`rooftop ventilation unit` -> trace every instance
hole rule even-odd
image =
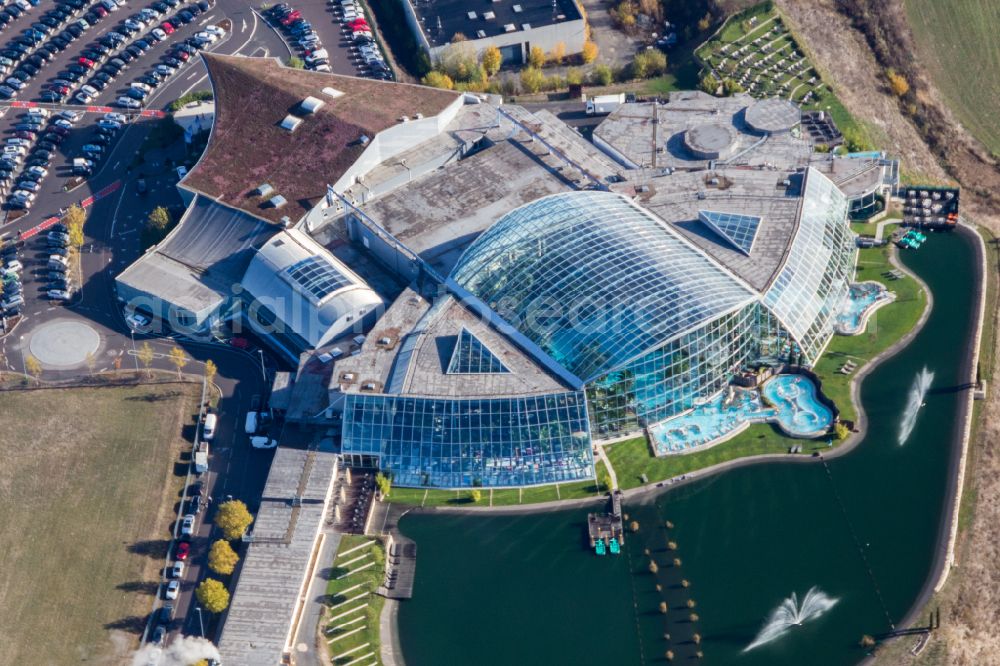
[[[484,30],[480,29],[481,30],[477,30],[477,37],[481,39],[486,38],[487,34]]]
[[[512,8],[515,13],[521,13],[523,10],[522,6],[519,4],[515,4]]]
[[[367,146],[370,142],[370,138],[366,135],[362,134],[359,138],[359,143],[363,146]],[[360,183],[360,179],[359,177],[359,181]]]
[[[496,17],[495,13],[491,11],[488,11],[483,14],[483,18],[487,20],[492,20],[496,18]]]
[[[302,119],[292,115],[286,115],[284,119],[280,122],[280,127],[292,133],[301,123]]]
[[[324,101],[308,95],[300,104],[300,109],[305,113],[312,114],[319,110],[325,103]]]
[[[283,196],[279,194],[269,199],[267,203],[271,207],[277,209],[282,207],[286,205],[287,201]]]
[[[288,216],[281,216],[280,222],[283,228],[287,228],[291,227],[293,223],[292,219]]]
[[[399,122],[404,123],[408,122],[410,120],[408,116],[404,115],[399,118]]]
[[[527,31],[531,31],[532,27],[530,23],[525,23],[523,24],[522,25],[522,30]]]
[[[419,112],[414,115],[415,120],[416,119],[418,120],[424,118],[424,115],[421,113]]]
[[[513,32],[517,30],[516,26],[512,23],[509,23],[504,25],[504,31],[510,33],[508,32]]]
[[[322,93],[332,98],[336,98],[342,96],[344,93],[331,87],[325,87],[322,89]]]
[[[477,12],[473,11],[471,11],[467,13],[467,15],[469,20],[473,20],[477,19]]]
[[[274,192],[274,188],[268,183],[263,183],[255,189],[252,193],[256,196],[260,196],[262,197],[267,196]]]

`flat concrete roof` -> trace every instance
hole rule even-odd
[[[780,268],[797,226],[801,202],[800,191],[801,175],[774,171],[731,169],[709,172],[679,173],[646,180],[647,192],[637,192],[637,202],[667,223],[691,242],[729,269],[755,289],[762,292],[768,287]],[[761,217],[753,248],[749,256],[737,250],[697,217],[700,210],[734,213]],[[787,177],[793,182],[787,189],[780,184]],[[718,179],[719,185],[711,184],[713,179]]]
[[[850,158],[818,153],[813,155],[810,165],[828,177],[849,198],[856,197],[872,193],[882,185],[884,176],[884,171],[879,159]]]
[[[389,393],[429,397],[483,397],[545,394],[570,390],[565,384],[538,364],[524,351],[449,293],[440,297],[432,304],[409,289],[402,294],[368,335],[360,354],[350,356],[337,362],[331,384],[340,386],[344,393]],[[448,374],[447,369],[459,335],[464,327],[480,340],[510,372],[487,374]],[[379,341],[384,337],[392,341],[389,346]],[[345,372],[354,376],[345,382]]]
[[[273,666],[280,663],[315,543],[326,514],[325,501],[337,468],[337,456],[330,452],[279,447],[275,453],[259,510],[253,525],[253,539],[246,553],[219,643],[223,663],[245,666]]]
[[[505,214],[518,206],[548,195],[574,189],[571,183],[534,153],[542,146],[512,139],[487,148],[472,156],[446,166],[360,207],[362,211],[444,275],[448,273],[462,252],[477,236]]]
[[[798,130],[773,133],[762,141],[763,134],[747,124],[745,117],[746,108],[756,102],[746,94],[718,98],[702,93],[687,92],[682,94],[672,94],[667,104],[654,103],[624,104],[603,120],[594,132],[596,139],[609,145],[628,160],[640,167],[694,170],[708,168],[709,160],[692,153],[689,148],[693,138],[696,146],[704,144],[705,151],[727,149],[721,157],[732,165],[772,165],[784,170],[807,164],[812,152],[810,141],[798,136]],[[771,123],[770,118],[760,119],[761,124]],[[783,117],[771,124],[783,122]]]

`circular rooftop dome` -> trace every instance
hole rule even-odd
[[[745,119],[748,126],[755,131],[763,133],[779,133],[788,132],[793,127],[800,122],[800,110],[790,101],[778,98],[769,98],[755,101],[746,108]]]
[[[720,124],[704,124],[689,129],[685,132],[684,143],[686,148],[698,158],[711,160],[729,158],[733,153],[736,146],[737,132],[732,126]]]

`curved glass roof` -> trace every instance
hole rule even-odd
[[[853,233],[847,222],[848,203],[846,197],[829,179],[813,168],[807,170],[800,221],[784,266],[764,296],[764,302],[794,337],[811,363],[816,361],[833,333],[833,324],[840,304],[845,298],[853,275],[857,250]]]
[[[755,299],[755,294],[719,265],[621,195],[608,192],[586,191],[547,196],[510,212],[488,229],[466,250],[451,274],[451,279],[483,301],[553,359],[584,381],[592,380],[679,335]]]

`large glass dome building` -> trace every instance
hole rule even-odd
[[[847,200],[838,188],[820,173],[809,168],[801,177],[797,197],[778,202],[792,211],[784,227],[769,219],[758,205],[735,195],[695,201],[696,219],[666,220],[622,194],[592,190],[546,196],[505,214],[465,250],[446,282],[451,297],[484,316],[490,325],[585,400],[560,428],[550,428],[536,415],[510,414],[503,423],[520,425],[511,448],[496,443],[503,430],[460,425],[463,399],[435,403],[429,430],[411,424],[412,405],[400,396],[349,396],[345,417],[344,452],[356,450],[375,456],[406,485],[468,485],[467,467],[479,470],[474,485],[520,485],[561,480],[543,472],[560,469],[561,461],[547,458],[541,474],[482,474],[490,450],[499,446],[508,460],[539,451],[558,432],[557,447],[545,446],[579,467],[589,449],[589,438],[621,435],[681,413],[724,389],[738,371],[763,359],[813,365],[832,336],[836,311],[846,296],[856,260],[855,240],[847,221]],[[770,262],[767,280],[748,280],[747,266]],[[447,459],[446,465],[419,463],[404,450]],[[504,408],[519,409],[517,400],[504,399]],[[449,472],[439,479],[427,469]],[[404,444],[391,433],[406,433]]]

